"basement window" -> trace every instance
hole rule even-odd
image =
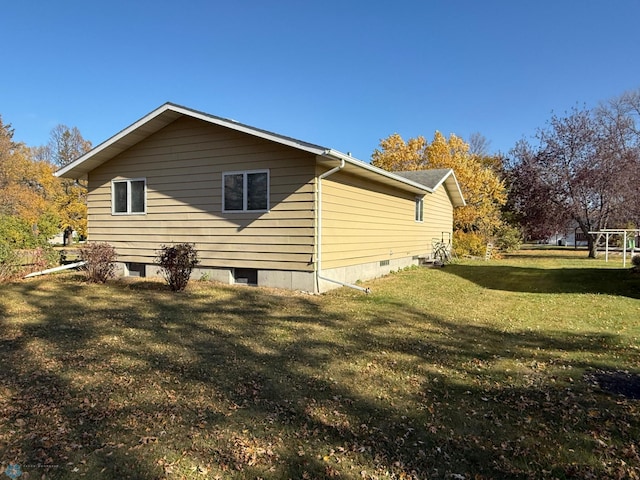
[[[128,262],[124,265],[126,265],[127,276],[132,277],[146,277],[146,271],[145,264],[141,263]]]
[[[235,268],[233,273],[234,277],[234,282],[237,284],[254,285],[254,286],[258,284],[258,273],[257,269],[243,268]]]

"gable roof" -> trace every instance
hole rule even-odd
[[[437,188],[446,178],[448,174],[453,171],[450,169],[431,169],[429,170],[405,171],[395,171],[396,174],[405,178],[410,179],[429,187],[433,189]]]
[[[430,170],[406,171],[399,171],[394,173],[400,176],[414,181],[435,190],[443,184],[445,184],[451,196],[455,206],[462,206],[466,205],[459,185],[452,169],[428,169]]]
[[[329,148],[302,141],[261,129],[171,103],[166,103],[159,107],[97,146],[71,163],[55,172],[55,176],[67,178],[83,178],[91,171],[120,153],[140,142],[181,117],[190,117],[287,146],[316,155],[318,162],[329,167],[334,167],[336,161],[344,162],[344,170],[361,177],[393,186],[417,194],[430,193],[452,175],[453,180],[447,184],[455,207],[466,204],[452,170],[449,175],[443,174],[441,182],[435,182],[434,187],[424,184],[418,178],[411,178],[383,170],[350,156]]]

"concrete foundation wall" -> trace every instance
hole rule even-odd
[[[215,281],[227,284],[233,283],[233,277],[232,270],[228,268],[195,268],[192,273],[191,278],[198,280],[206,280]]]
[[[258,282],[258,286],[278,288],[311,292],[315,292],[315,276],[313,272],[288,271],[270,270],[257,270]],[[234,272],[232,268],[196,268],[192,271],[191,280],[204,280],[220,282],[226,284],[234,284]],[[136,272],[129,270],[128,263],[118,262],[116,265],[116,274],[119,276],[140,276],[150,278],[157,278],[161,276],[157,265],[149,264],[143,265],[143,272],[141,275]]]
[[[380,262],[373,262],[345,267],[323,270],[321,274],[322,277],[348,284],[354,284],[381,277],[390,273],[396,271],[412,266],[417,266],[419,263],[419,259],[411,257],[405,257],[389,260],[389,265],[380,265]],[[340,284],[324,280],[320,280],[319,289],[321,293],[337,288],[341,288]]]
[[[315,293],[315,276],[313,272],[286,271],[266,270],[258,270],[258,286],[264,286],[294,290]]]
[[[405,257],[391,260],[388,265],[380,265],[381,262],[372,262],[356,265],[323,270],[321,276],[335,281],[320,280],[318,290],[315,286],[315,276],[313,272],[288,271],[276,270],[257,270],[258,286],[277,288],[317,293],[321,293],[341,287],[340,283],[349,284],[355,284],[383,276],[395,271],[419,264],[419,259],[411,257]],[[234,284],[234,273],[232,268],[195,268],[191,276],[191,280],[209,280],[229,284]],[[160,277],[159,266],[149,264],[143,265],[143,272],[129,271],[126,263],[117,263],[117,274],[121,276],[142,276],[150,278]]]

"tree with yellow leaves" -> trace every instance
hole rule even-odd
[[[61,220],[61,224],[62,228],[70,227],[82,237],[86,237],[87,233],[87,187],[77,181],[68,179],[59,179],[62,187],[62,193],[58,197],[56,201],[57,210]]]
[[[0,117],[0,216],[2,216],[4,226],[13,225],[23,225],[25,231],[15,232],[10,228],[3,228],[4,241],[14,237],[21,240],[14,242],[19,247],[32,246],[56,233],[59,226],[59,218],[55,206],[55,200],[61,193],[60,182],[53,176],[53,167],[48,162],[35,160],[31,156],[31,150],[23,144],[13,142],[13,130],[10,125],[3,124]]]
[[[454,221],[456,228],[466,231],[479,231],[486,237],[490,237],[502,223],[500,209],[506,202],[506,193],[505,186],[492,169],[484,165],[481,158],[469,153],[469,145],[452,133],[448,140],[439,132],[435,132],[433,140],[426,148],[429,168],[449,168],[453,169],[460,184],[467,205],[456,209],[454,213]]]
[[[454,235],[458,241],[457,250],[466,253],[479,254],[478,249],[492,239],[503,225],[500,208],[506,203],[506,189],[494,166],[500,163],[482,152],[471,153],[469,145],[461,138],[452,133],[448,139],[437,130],[430,144],[421,136],[404,141],[400,135],[394,134],[380,141],[380,148],[375,150],[372,156],[372,164],[389,171],[421,170],[443,168],[452,168],[468,205],[454,209]]]
[[[70,163],[91,149],[91,142],[84,139],[77,127],[70,127],[60,124],[53,128],[50,133],[50,139],[47,145],[33,149],[34,157],[43,159],[57,167],[62,167]],[[87,188],[84,183],[76,180],[60,178],[61,191],[56,200],[56,205],[60,220],[60,228],[65,229],[69,227],[75,231],[81,236],[87,236]]]
[[[56,178],[53,173],[56,167],[67,164],[90,149],[91,143],[83,139],[78,129],[59,125],[52,130],[49,145],[32,148],[12,140],[14,132],[10,124],[5,124],[0,116],[0,212],[4,227],[2,231],[5,238],[15,238],[14,245],[19,248],[47,239],[69,226],[81,235],[87,235],[86,185],[73,180]],[[14,231],[18,226],[23,232]]]
[[[413,171],[434,168],[429,166],[426,152],[427,142],[424,137],[420,136],[410,139],[406,143],[399,134],[395,133],[380,141],[380,149],[376,149],[372,155],[372,164],[387,171]]]

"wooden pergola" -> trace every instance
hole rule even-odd
[[[621,235],[623,238],[622,246],[623,260],[623,267],[626,267],[627,252],[629,252],[629,257],[632,257],[637,246],[636,243],[636,238],[640,233],[640,229],[603,229],[599,231],[590,231],[589,234],[595,235],[600,234],[604,234],[606,239],[605,248],[605,261],[608,262],[609,252],[609,240],[612,235]]]

